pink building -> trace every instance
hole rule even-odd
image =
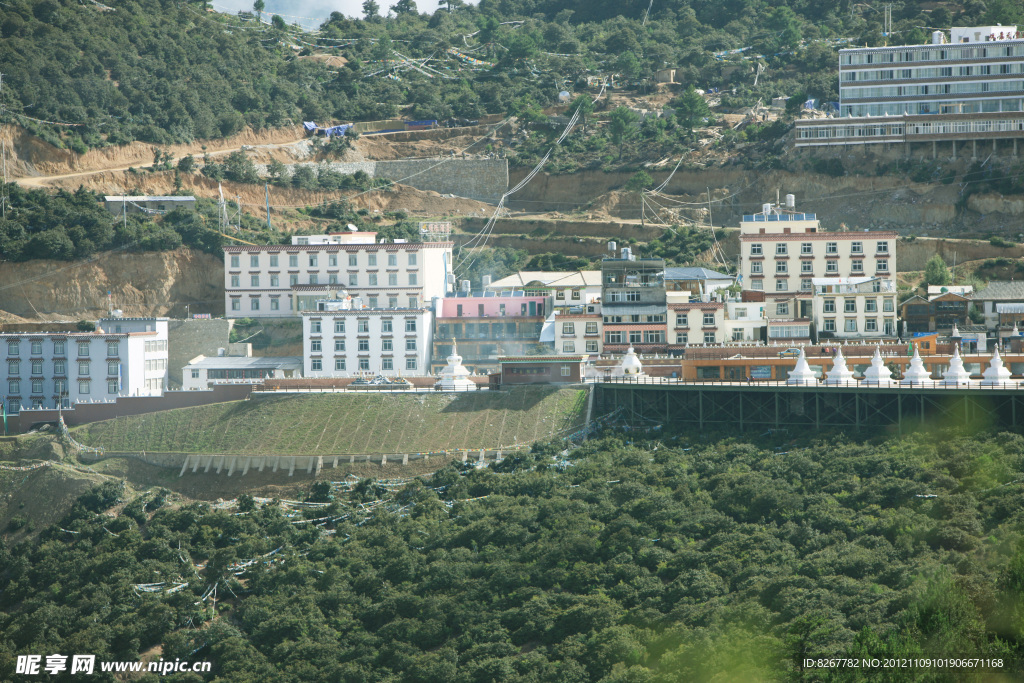
[[[468,297],[447,297],[442,300],[442,308],[439,317],[444,318],[473,317],[503,317],[512,316],[545,317],[547,312],[546,308],[549,297],[544,296],[522,297],[466,296]]]

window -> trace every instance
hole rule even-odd
[[[788,274],[788,262],[784,261],[777,261],[775,265],[776,265],[776,274]]]
[[[688,327],[688,313],[676,313],[675,327]]]
[[[859,259],[851,261],[851,272],[856,273],[863,273],[863,261]]]
[[[643,335],[644,343],[648,343],[657,344],[664,343],[664,333],[658,329],[654,331],[644,331]]]
[[[572,290],[571,295],[571,300],[575,301],[579,301],[581,298],[581,294],[580,290]]]
[[[813,262],[809,261],[801,261],[801,273],[808,274],[813,273]]]
[[[560,369],[560,375],[564,377],[570,376],[571,372],[571,366],[567,365],[562,365]]]
[[[329,254],[328,257],[328,267],[337,267],[338,263],[336,254]]]
[[[752,244],[750,248],[750,255],[755,256],[762,255],[763,251],[762,250],[762,244]]]
[[[763,281],[759,279],[755,279],[751,281],[751,290],[756,291],[763,291]]]
[[[108,370],[107,374],[113,376],[118,375],[119,363],[115,361],[110,361],[112,362],[108,362]]]
[[[586,322],[585,334],[590,335],[594,335],[598,334],[598,322]]]
[[[828,260],[830,261],[826,261],[826,273],[838,273],[838,261],[832,260]]]
[[[789,307],[788,303],[777,303],[776,308],[776,315],[789,315]]]
[[[715,332],[704,332],[704,344],[714,344],[716,340],[715,339]]]
[[[835,332],[835,319],[824,319],[824,325],[823,330],[827,332]]]
[[[760,261],[755,261],[750,263],[751,270],[751,274],[759,274],[763,273],[763,265]]]
[[[575,343],[572,341],[563,342],[562,351],[564,353],[575,353]]]
[[[406,339],[406,351],[415,351],[417,347],[416,340],[415,338]]]
[[[383,319],[381,322],[381,333],[392,333],[393,329],[393,321],[390,319]]]
[[[388,286],[398,286],[398,277],[397,273],[388,273]]]
[[[310,351],[315,353],[319,353],[322,349],[321,340],[315,339],[310,341]]]
[[[310,254],[309,257],[309,267],[317,267],[318,265],[318,258],[316,254]]]
[[[31,363],[31,374],[35,376],[42,375],[43,369],[43,364],[41,360],[33,360]]]
[[[289,254],[289,267],[294,268],[298,267],[298,254]]]
[[[388,307],[391,308],[397,308],[398,306],[398,298],[396,297],[389,297],[388,302]]]
[[[230,287],[240,287],[240,275],[230,275]]]
[[[565,298],[565,294],[564,290],[558,290],[555,295],[557,300],[564,300]]]
[[[389,352],[393,351],[392,339],[385,339],[381,341],[381,350]]]
[[[418,299],[414,297],[410,297],[408,301],[408,308],[418,308]],[[504,315],[504,304],[502,304],[502,315]]]
[[[865,312],[877,312],[877,299],[865,299]]]
[[[20,393],[20,380],[9,380],[9,394],[16,395]]]
[[[845,319],[844,331],[848,333],[853,332],[857,332],[857,323],[856,319]]]
[[[810,279],[801,279],[801,290],[805,292],[811,292],[813,287],[812,280]]]
[[[260,309],[260,298],[251,298],[250,301],[251,310],[255,311]]]
[[[345,321],[342,319],[334,319],[334,333],[345,333]]]
[[[270,310],[279,310],[279,300],[276,298],[272,298],[270,301]]]
[[[688,337],[687,333],[683,332],[684,333],[676,333],[676,344],[684,344],[688,343]]]
[[[369,325],[368,320],[359,320],[357,323],[357,333],[369,333]]]
[[[364,371],[369,370],[369,359],[365,358],[360,358],[358,362],[359,366],[359,370],[363,370]]]
[[[417,358],[406,358],[406,370],[417,370]]]
[[[118,383],[116,379],[111,379],[107,381],[107,388],[108,394],[118,394]]]
[[[883,300],[883,312],[894,312],[894,301],[888,297]]]
[[[630,291],[625,293],[625,301],[630,302],[640,302],[640,292]]]
[[[345,340],[341,339],[342,340],[335,340],[334,345],[334,350],[337,354],[337,352],[345,352],[346,348]]]
[[[54,346],[53,353],[57,356],[61,356],[65,355],[65,341],[55,341]]]
[[[382,370],[393,370],[393,358],[382,358]]]
[[[405,322],[405,332],[415,332],[417,328],[415,319],[407,319]]]
[[[417,273],[409,273],[408,278],[409,276],[409,286],[418,286],[418,278]]]
[[[346,358],[336,358],[334,364],[334,369],[337,371],[342,371],[346,370]]]
[[[801,243],[801,255],[813,255],[813,247],[812,243]]]
[[[369,350],[369,340],[365,339],[359,339],[358,342],[358,351],[364,352]]]
[[[349,254],[348,259],[348,267],[357,267],[358,265],[357,254]]]
[[[788,281],[785,279],[776,280],[776,291],[788,291]]]
[[[279,287],[280,280],[278,274],[271,274],[270,277],[270,287]]]
[[[880,254],[886,254],[889,252],[888,243],[884,241],[876,242],[876,252]]]
[[[368,299],[368,304],[369,308],[373,309],[378,308],[378,298],[375,296],[370,296]]]
[[[54,375],[59,376],[64,375],[66,370],[65,367],[65,363],[62,359],[54,362],[54,370],[53,368]]]
[[[826,242],[826,254],[832,255],[838,254],[838,244],[835,242]]]
[[[397,260],[397,254],[388,254],[388,267],[394,267],[398,265]]]
[[[309,284],[314,285],[318,284],[318,274],[316,273],[310,273],[309,278]]]
[[[408,256],[407,262],[409,266],[417,266],[417,253],[409,253]]]
[[[83,394],[88,394],[90,391],[90,382],[87,380],[80,380],[78,383],[78,393]]]
[[[30,351],[33,356],[37,356],[42,354],[42,341],[32,341],[30,347]]]
[[[240,267],[240,260],[238,255],[232,255],[230,261],[230,265],[232,268],[236,268]]]
[[[856,299],[850,298],[844,299],[844,313],[857,313],[857,304]]]
[[[788,245],[785,243],[780,243],[776,245],[776,255],[788,255]]]
[[[622,343],[622,333],[619,331],[610,332],[612,331],[605,331],[605,344],[618,344]]]
[[[259,268],[259,255],[253,253],[250,257],[250,268]]]
[[[231,300],[231,310],[235,311],[239,311],[240,309],[240,299],[235,298]]]
[[[877,320],[873,318],[865,319],[865,332],[876,332],[878,328],[877,327]]]
[[[375,273],[370,273],[368,277],[369,279],[369,286],[373,287],[378,285],[378,275]]]
[[[289,277],[289,284],[293,286],[298,284],[298,275],[296,274],[290,274]]]
[[[279,258],[277,254],[270,254],[270,267],[275,267],[273,268],[279,267]]]
[[[321,320],[310,320],[310,333],[321,333],[322,329],[321,324]]]
[[[863,254],[863,242],[851,242],[851,254]]]
[[[586,341],[586,353],[598,353],[598,341]]]
[[[575,335],[574,327],[574,323],[568,322],[562,323],[562,335]]]
[[[312,358],[311,361],[311,371],[322,371],[322,359],[318,358]]]
[[[835,306],[835,299],[825,299],[823,303],[823,309],[825,313],[834,313],[836,309]]]
[[[877,259],[876,262],[876,272],[888,272],[888,263],[887,259]]]
[[[714,313],[710,312],[704,312],[703,317],[702,324],[705,326],[711,326],[715,324],[715,317]]]
[[[358,273],[349,273],[348,278],[348,286],[358,286]]]
[[[88,357],[90,354],[90,346],[89,342],[78,342],[78,357]]]

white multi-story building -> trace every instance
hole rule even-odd
[[[593,310],[589,313],[564,313],[555,315],[555,355],[577,355],[583,353],[596,356],[602,352],[603,322],[599,304],[592,304],[586,308]]]
[[[349,303],[337,302],[323,302],[326,310],[302,311],[303,341],[303,376],[308,377],[349,377],[378,374],[388,376],[429,374],[433,311],[427,308],[396,308],[380,309],[344,308]]]
[[[217,384],[257,383],[270,379],[288,379],[301,377],[303,362],[302,357],[283,357],[219,356],[207,357],[201,355],[192,359],[182,372],[182,384],[184,390],[203,390]]]
[[[522,292],[527,296],[551,296],[555,310],[567,312],[572,309],[599,301],[602,293],[601,272],[594,270],[581,270],[577,271],[520,271],[499,280],[484,285],[484,290],[502,293]]]
[[[813,283],[814,290],[813,303],[813,319],[820,339],[877,339],[897,336],[896,313],[897,292],[894,280],[879,278],[864,277],[860,278],[814,278]]]
[[[33,332],[0,334],[0,353],[5,353],[0,388],[4,393],[4,405],[8,413],[19,413],[22,407],[55,408],[60,404],[69,407],[81,402],[109,401],[121,396],[160,396],[166,386],[168,373],[168,318],[110,318],[99,320],[93,332]]]
[[[839,118],[800,119],[796,124],[796,146],[857,145],[876,143],[899,143],[955,141],[966,140],[1012,138],[1016,155],[1017,140],[1024,132],[1024,39],[1015,26],[985,26],[981,27],[954,27],[950,31],[948,44],[945,31],[933,31],[931,44],[843,49],[839,51]]]
[[[452,242],[434,242],[376,241],[376,232],[352,232],[340,234],[293,236],[291,245],[225,246],[225,309],[227,318],[295,316],[306,310],[315,310],[317,301],[351,296],[360,298],[368,308],[421,308],[429,305],[433,297],[443,297],[452,287]]]

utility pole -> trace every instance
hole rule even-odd
[[[267,225],[268,229],[272,229],[270,212],[269,197],[269,183],[265,184],[266,200],[266,207]]]

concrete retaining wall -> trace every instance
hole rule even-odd
[[[372,177],[392,180],[418,189],[494,203],[498,201],[508,187],[508,164],[506,159],[466,159],[451,157],[444,158],[350,162],[324,162],[331,170],[348,175],[363,171]],[[289,165],[291,169],[300,166],[318,168],[321,164],[307,162]],[[261,174],[267,175],[266,165],[257,164],[256,168]]]
[[[179,469],[179,477],[189,473],[238,475],[243,476],[250,471],[280,473],[292,476],[297,473],[317,476],[324,467],[335,468],[353,463],[394,464],[407,464],[411,461],[429,460],[431,456],[437,458],[455,456],[465,463],[499,461],[512,451],[497,449],[484,449],[453,452],[389,454],[276,455],[198,454],[167,452],[107,452],[102,455],[80,454],[81,459],[87,463],[113,457],[127,457],[160,467]]]

